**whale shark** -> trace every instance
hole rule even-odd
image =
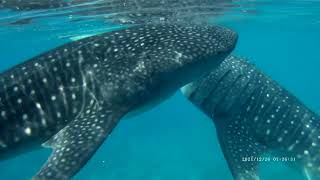
[[[0,160],[8,159],[24,152],[44,146],[53,149],[50,157],[33,179],[68,179],[72,177],[82,168],[112,131],[122,117],[153,107],[170,96],[182,86],[195,80],[219,65],[229,54],[234,48],[237,41],[237,35],[234,31],[218,26],[204,26],[173,24],[154,24],[152,25],[140,25],[92,36],[65,44],[28,60],[0,74]]]
[[[259,179],[259,163],[267,154],[271,154],[275,157],[283,157],[288,159],[283,161],[292,161],[298,169],[305,173],[307,179],[320,179],[320,117],[306,106],[300,100],[245,59],[234,56],[230,56],[207,76],[183,87],[182,91],[192,103],[213,120],[216,127],[218,139],[229,168],[232,174],[235,179],[254,180]]]

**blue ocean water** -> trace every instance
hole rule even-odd
[[[122,120],[110,137],[74,179],[80,180],[97,179],[124,180],[201,180],[232,179],[218,143],[214,125],[210,120],[186,100],[178,91],[175,95],[154,109],[134,118]],[[320,26],[320,3],[316,1],[287,1],[283,0],[255,7],[255,11],[249,11],[252,13],[238,14],[238,10],[227,12],[223,17],[213,18],[211,22],[231,28],[239,33],[239,41],[234,54],[248,58],[262,70],[298,97],[314,111],[320,114],[320,60],[319,56]],[[68,23],[65,17],[43,19],[31,24],[20,26],[0,26],[0,70],[2,71],[42,52],[69,41],[68,35],[79,34],[85,34],[92,28],[96,32],[120,27],[117,25],[99,21],[94,21],[87,23]],[[40,149],[0,163],[1,179],[26,179],[34,175],[50,154],[50,149]],[[277,162],[268,162],[261,166],[262,180],[288,179],[297,180],[307,179],[301,173],[289,168],[284,164]],[[13,12],[0,11],[0,18]],[[65,22],[63,29],[55,28]]]

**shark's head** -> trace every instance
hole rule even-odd
[[[168,26],[164,26],[163,29],[159,28],[158,31],[159,44],[161,44],[156,51],[158,57],[152,57],[155,61],[161,61],[155,65],[162,66],[155,68],[161,71],[163,79],[174,82],[179,86],[181,86],[197,79],[216,67],[231,53],[235,46],[238,38],[237,34],[233,31],[219,26],[194,26],[170,25]]]
[[[131,98],[131,96],[141,100],[148,93],[150,97],[154,97],[160,93],[166,92],[166,94],[174,92],[184,85],[201,77],[219,65],[230,53],[234,48],[237,41],[237,34],[229,29],[216,26],[210,26],[183,24],[150,24],[146,25],[135,26],[121,30],[96,36],[82,40],[78,43],[90,42],[94,42],[93,53],[94,51],[98,63],[102,63],[100,73],[94,73],[95,76],[101,76],[101,82],[105,82],[101,91],[108,97],[119,97],[112,95],[121,93]],[[115,90],[115,88],[124,90],[125,91]],[[121,102],[125,98],[120,98]],[[118,83],[115,87],[114,83]]]

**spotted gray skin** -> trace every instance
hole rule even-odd
[[[39,147],[43,142],[46,147],[54,148],[51,156],[34,179],[69,179],[86,163],[123,116],[127,114],[157,103],[168,97],[181,87],[194,80],[218,65],[233,49],[237,40],[237,35],[232,31],[218,26],[200,26],[168,24],[160,25],[146,25],[133,27],[90,37],[66,44],[36,57],[1,74],[0,82],[0,158],[5,159],[31,149]]]
[[[232,56],[230,56],[217,68],[211,72],[209,76],[183,87],[182,90],[189,100],[203,111],[207,115],[212,118],[215,123],[220,144],[232,174],[235,179],[243,179],[248,180],[255,179],[259,179],[258,167],[259,163],[256,161],[248,161],[245,157],[257,157],[270,152],[296,158],[297,166],[304,171],[309,179],[320,179],[320,118],[293,95],[263,73],[253,65],[243,59]]]

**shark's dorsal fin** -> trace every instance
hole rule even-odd
[[[43,146],[52,148],[53,152],[41,169],[33,179],[35,180],[42,179],[57,179],[61,180],[65,179],[69,179],[80,170],[91,157],[103,142],[106,137],[110,134],[120,119],[125,113],[125,111],[119,110],[110,110],[99,107],[97,110],[89,111],[84,112],[54,136],[46,142]]]

